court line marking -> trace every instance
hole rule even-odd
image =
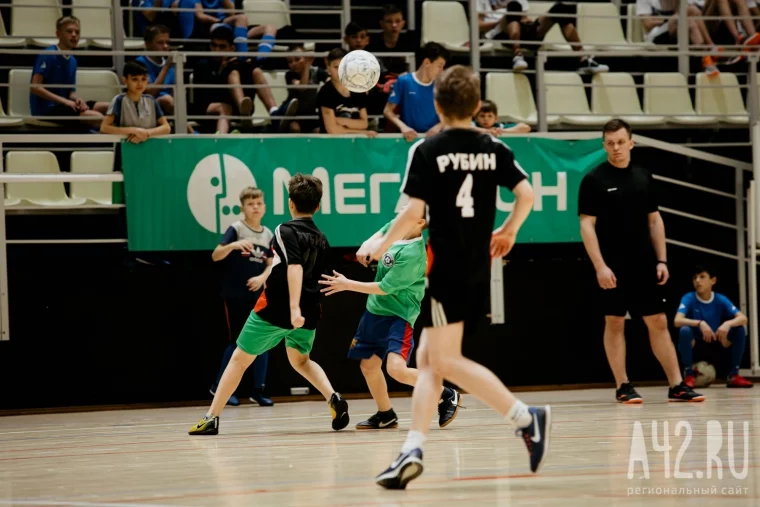
[[[4,500],[0,499],[0,505],[22,505],[45,506],[64,506],[87,507],[182,507],[175,504],[170,505],[162,504],[128,503],[96,502],[74,501],[62,501],[40,500]]]

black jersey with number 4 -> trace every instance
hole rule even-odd
[[[410,197],[421,199],[427,203],[429,219],[429,246],[432,255],[429,259],[429,287],[431,292],[481,283],[490,279],[490,242],[495,220],[497,189],[502,186],[512,189],[527,176],[515,159],[513,153],[504,143],[492,136],[467,129],[449,129],[413,145],[410,149],[405,180],[401,190]]]

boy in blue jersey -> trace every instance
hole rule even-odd
[[[334,276],[324,275],[320,284],[328,286],[321,291],[330,295],[346,290],[369,294],[366,307],[349,350],[348,357],[361,360],[360,366],[371,394],[377,405],[379,411],[368,419],[357,424],[356,430],[396,428],[398,419],[391,405],[386,383],[382,371],[382,363],[385,358],[387,373],[398,382],[413,386],[417,383],[418,370],[407,366],[414,348],[413,331],[414,324],[421,311],[421,303],[425,294],[426,250],[422,235],[427,220],[419,219],[403,240],[394,243],[384,255],[378,266],[374,283],[351,280],[334,271]],[[442,429],[453,421],[458,412],[460,397],[459,392],[444,386],[438,405],[439,425]],[[382,238],[392,225],[391,221],[364,243],[369,244]]]
[[[726,348],[731,348],[732,361],[727,383],[728,388],[751,388],[753,384],[738,374],[746,343],[746,332],[744,327],[748,320],[727,297],[712,290],[717,281],[708,268],[698,266],[693,277],[694,292],[690,292],[682,297],[674,322],[675,327],[680,327],[678,349],[685,369],[684,382],[692,388],[696,382],[692,367],[692,349],[697,338],[708,342],[718,341]]]
[[[71,54],[47,54],[43,53],[37,57],[32,74],[30,92],[30,107],[32,116],[70,116],[91,117],[98,123],[108,107],[108,102],[87,102],[76,95],[76,82],[77,62],[75,57]],[[80,37],[80,22],[78,18],[71,16],[65,16],[57,19],[56,26],[57,44],[46,48],[47,51],[71,51],[77,47]],[[77,125],[77,123],[65,122],[67,124]],[[40,86],[45,84],[51,84],[54,86]],[[59,120],[55,123],[64,123]]]
[[[434,87],[434,81],[443,70],[449,57],[449,52],[440,44],[433,42],[429,42],[422,48],[420,56],[422,61],[419,67],[415,72],[401,75],[396,82],[383,112],[386,119],[397,127],[406,140],[410,142],[416,138],[419,133],[424,133],[429,136],[437,133],[441,130],[442,126],[435,108],[433,95]]]
[[[146,93],[157,98],[158,103],[164,112],[170,116],[174,111],[173,90],[172,86],[176,84],[175,68],[171,57],[155,57],[144,55],[135,59],[148,69],[149,84],[154,85],[147,88]],[[168,52],[170,47],[170,30],[166,25],[157,24],[147,27],[143,35],[144,43],[147,51]]]

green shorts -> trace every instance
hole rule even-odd
[[[285,338],[286,346],[294,349],[303,354],[309,354],[312,348],[315,337],[315,330],[299,329],[285,329],[272,325],[258,316],[255,312],[251,312],[237,340],[237,346],[243,351],[252,355],[259,355],[277,346]]]

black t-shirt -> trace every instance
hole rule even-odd
[[[318,91],[315,89],[291,89],[288,89],[288,101],[294,98],[298,98],[299,102],[297,113],[299,115],[314,115],[316,111],[316,98]],[[329,79],[329,75],[325,69],[314,66],[310,66],[309,77],[308,82],[298,84],[305,85],[313,85],[323,83]],[[286,71],[286,84],[291,85],[294,80],[300,81],[301,77],[300,73],[292,71]]]
[[[323,107],[333,110],[336,118],[360,119],[360,109],[366,109],[367,105],[367,94],[350,92],[348,98],[341,95],[329,79],[321,88],[317,96],[317,107],[319,116],[320,128],[320,133],[327,133],[321,109]]]
[[[217,85],[227,85],[230,73],[236,69],[239,73],[242,85],[253,85],[251,63],[242,62],[237,59],[230,60],[223,66],[221,60],[210,58],[200,60],[193,66],[193,84],[198,85],[206,84]],[[208,104],[215,102],[220,102],[233,105],[235,102],[228,88],[195,88],[194,95],[194,103],[204,111]],[[250,95],[253,90],[244,89],[244,94]]]
[[[242,239],[249,239],[253,244],[253,250],[249,252],[234,250],[222,261],[224,270],[221,295],[225,298],[245,299],[255,303],[262,291],[252,292],[247,288],[247,281],[252,277],[258,276],[263,273],[266,268],[268,260],[272,255],[271,245],[274,234],[265,226],[260,226],[260,230],[255,230],[246,225],[244,221],[238,221],[229,226],[219,244],[226,245]]]
[[[419,47],[415,44],[414,37],[409,32],[400,34],[396,46],[392,47],[387,47],[382,34],[373,35],[370,39],[370,43],[366,50],[372,53],[414,53]],[[398,75],[408,71],[407,66],[407,61],[404,56],[394,57],[377,57],[381,64],[383,73],[389,72]]]
[[[596,216],[596,231],[604,262],[614,270],[624,268],[628,271],[639,268],[647,269],[657,261],[651,239],[649,225],[649,214],[658,211],[658,202],[651,173],[639,166],[632,164],[623,169],[612,166],[609,162],[604,162],[586,175],[583,179],[580,187],[578,203],[578,215]]]
[[[432,251],[432,264],[429,268],[430,291],[433,296],[440,291],[446,292],[489,281],[490,277],[490,242],[495,220],[497,188],[503,186],[512,189],[527,176],[515,160],[512,151],[501,141],[489,135],[466,129],[450,129],[415,144],[410,148],[407,174],[402,191],[409,196],[424,200],[428,204],[429,224],[429,246]]]
[[[290,318],[290,298],[287,277],[287,266],[300,264],[303,268],[303,278],[300,302],[300,308],[305,321],[304,329],[316,329],[320,314],[319,300],[321,287],[318,282],[324,272],[326,263],[326,252],[329,247],[327,239],[311,218],[300,218],[281,224],[275,229],[274,238],[272,242],[274,254],[273,267],[264,292],[256,306],[256,313],[263,319],[275,326],[286,329],[292,329]]]

